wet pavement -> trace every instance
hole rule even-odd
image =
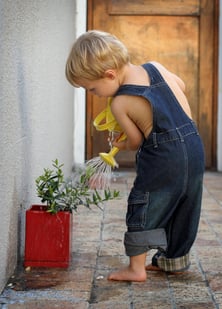
[[[78,209],[78,213],[74,214],[73,221],[72,260],[69,269],[47,268],[33,268],[27,271],[20,265],[0,296],[0,308],[18,309],[57,308],[67,309],[71,308],[82,309],[167,309],[205,309],[222,308],[222,173],[210,172],[205,173],[202,211],[198,235],[191,252],[192,265],[187,273],[173,274],[161,272],[148,272],[146,283],[113,282],[106,279],[108,273],[128,263],[128,259],[125,255],[123,244],[123,235],[125,231],[125,215],[127,195],[133,181],[134,173],[129,171],[127,172],[119,172],[115,174],[113,186],[122,192],[121,200],[110,201],[105,204],[103,211],[95,207],[90,210],[83,207]],[[146,257],[149,264],[153,252]]]

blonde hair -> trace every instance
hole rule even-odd
[[[105,32],[94,30],[92,30],[85,33],[78,38],[75,42],[71,50],[67,60],[66,67],[66,77],[71,84],[78,87],[78,81],[85,79],[88,80],[96,80],[104,77],[104,74],[107,69],[120,69],[129,62],[129,55],[126,47],[115,36]]]

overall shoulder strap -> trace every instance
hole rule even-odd
[[[158,83],[163,82],[165,81],[159,71],[153,64],[149,62],[150,63],[146,63],[142,65],[143,67],[148,73],[150,77],[151,81],[151,85],[154,84]]]

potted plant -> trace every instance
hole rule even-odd
[[[89,208],[93,204],[99,207],[105,201],[119,197],[119,192],[115,190],[105,189],[99,192],[95,189],[90,189],[90,179],[93,175],[94,171],[88,167],[78,170],[71,179],[64,181],[63,164],[59,164],[57,159],[52,162],[53,169],[45,168],[43,174],[38,177],[35,181],[37,194],[43,204],[39,205],[33,205],[26,212],[25,245],[25,252],[24,267],[68,267],[70,262],[71,248],[72,222],[72,217],[73,211],[77,211],[78,207],[82,205]]]

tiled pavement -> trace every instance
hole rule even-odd
[[[108,202],[102,211],[95,207],[91,211],[83,208],[74,215],[73,248],[72,261],[69,269],[56,269],[32,268],[30,272],[25,272],[23,268],[19,267],[15,274],[11,279],[0,297],[0,308],[21,309],[49,308],[104,309],[114,308],[119,309],[175,309],[179,308],[187,309],[222,308],[222,173],[206,172],[202,212],[198,236],[191,252],[192,265],[188,272],[175,275],[162,272],[148,272],[147,281],[143,283],[111,282],[106,279],[107,273],[129,262],[125,255],[122,241],[125,228],[124,220],[126,205],[127,193],[133,181],[134,173],[130,172],[118,172],[115,176],[115,185],[123,194],[121,200]]]

